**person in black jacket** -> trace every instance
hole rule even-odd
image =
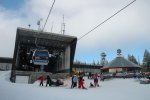
[[[99,87],[98,80],[98,78],[96,76],[94,79],[94,85],[95,87]]]
[[[71,79],[71,88],[75,87],[74,86],[74,81],[73,83],[74,74]]]
[[[47,85],[51,86],[51,79],[49,75],[47,75],[46,80],[46,88],[47,86]]]

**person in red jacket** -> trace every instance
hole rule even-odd
[[[86,89],[84,86],[84,80],[82,76],[80,76],[79,79],[79,88]]]
[[[44,76],[42,74],[39,78],[40,82],[40,87],[42,85],[43,87]]]

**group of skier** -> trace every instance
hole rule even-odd
[[[84,81],[83,76],[76,77],[78,76],[74,75],[73,75],[71,79],[72,81],[71,88],[77,87],[77,82],[78,84],[78,88],[86,89],[84,85]]]
[[[48,84],[50,87],[52,82],[52,81],[49,75],[47,75],[46,78],[46,88]],[[44,76],[42,74],[39,78],[40,82],[40,86],[43,86],[44,80]]]
[[[50,86],[54,85],[55,86],[63,85],[64,84],[62,80],[58,79],[56,81],[52,81],[52,80],[48,74],[46,77],[46,87],[49,85]],[[44,76],[42,74],[39,78],[40,82],[40,86],[43,86],[44,78]]]
[[[72,81],[71,88],[73,88],[77,87],[83,89],[87,89],[84,85],[85,82],[83,78],[84,75],[78,75],[80,76],[74,75],[71,77],[71,83]],[[48,75],[45,77],[46,81],[46,87],[49,86],[55,85],[56,86],[63,85],[63,82],[60,80],[52,81],[51,77]],[[96,75],[93,77],[94,83],[91,82],[89,87],[99,87],[97,75]],[[40,82],[40,86],[43,86],[44,81],[44,77],[42,74],[39,78]]]
[[[79,77],[76,76],[78,75],[73,75],[71,79],[72,81],[71,88],[77,87],[77,82],[78,84],[78,88],[84,89],[88,89],[84,86],[84,82],[83,75],[79,75]],[[91,81],[90,86],[91,87],[99,87],[98,80],[97,76],[95,74],[94,81],[94,85]]]

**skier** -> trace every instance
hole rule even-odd
[[[93,83],[91,81],[90,83],[90,87],[94,87]]]
[[[88,77],[88,79],[90,79],[92,75],[91,72],[89,72]]]
[[[44,78],[42,74],[39,78],[40,82],[40,87],[42,85],[43,87],[43,84]]]
[[[73,80],[73,88],[77,86],[77,77],[78,76],[74,75]]]
[[[101,75],[100,78],[101,76],[101,81],[105,81],[103,80],[105,79],[102,73]]]
[[[86,89],[84,86],[84,80],[82,76],[80,76],[79,79],[79,88]]]
[[[73,83],[74,74],[71,79],[72,84],[71,82],[71,88],[73,88],[74,82]]]
[[[51,79],[49,75],[47,75],[46,80],[47,80],[46,83],[46,88],[48,84],[50,87],[51,85]]]
[[[94,84],[95,88],[96,86],[99,87],[98,80],[98,78],[96,76],[94,79]]]

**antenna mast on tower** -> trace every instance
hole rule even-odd
[[[64,20],[64,16],[63,14],[63,18],[62,29],[62,33],[64,36],[65,32],[65,25]]]
[[[38,29],[40,32],[41,30],[41,24],[42,18],[37,21]]]

